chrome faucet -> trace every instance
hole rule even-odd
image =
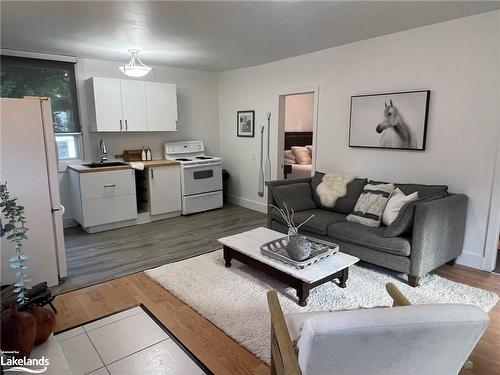
[[[107,154],[107,149],[106,145],[103,140],[104,139],[101,139],[99,145],[100,163],[102,163],[108,159]]]

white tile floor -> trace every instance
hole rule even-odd
[[[130,309],[56,335],[55,336],[62,350],[68,364],[74,375],[143,375],[147,374],[156,375],[171,374],[196,375],[205,373],[164,331],[140,306]]]

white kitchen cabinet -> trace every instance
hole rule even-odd
[[[148,131],[174,131],[179,130],[177,126],[178,122],[177,97],[176,86],[175,84],[169,84],[154,82],[145,82],[146,103],[147,109],[147,115]]]
[[[180,168],[177,164],[172,166],[153,167],[147,168],[148,178],[150,215],[157,215],[175,212],[181,210]]]
[[[126,80],[96,77],[89,78],[91,102],[94,111],[93,122],[91,126],[91,131],[104,132],[160,131],[177,131],[177,100],[176,85],[172,84],[133,80]]]
[[[124,130],[127,131],[148,131],[148,119],[146,111],[146,105],[145,86],[143,81],[121,80],[121,94]]]
[[[119,79],[101,78],[94,78],[90,80],[90,85],[95,117],[92,126],[92,130],[97,131],[114,132],[123,130],[122,108],[121,89],[121,83]]]
[[[70,185],[72,201],[72,205],[75,215],[74,219],[86,230],[90,232],[102,230],[98,227],[135,219],[137,218],[137,207],[135,183],[135,174],[133,169],[129,169],[109,171],[99,171],[87,173],[81,173],[71,168],[68,169],[70,176]]]

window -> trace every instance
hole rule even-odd
[[[77,143],[74,135],[59,135],[59,134],[55,136],[56,140],[57,148],[59,159],[76,159],[78,156],[78,152]]]
[[[75,67],[73,63],[9,56],[1,56],[1,64],[0,69],[1,75],[0,96],[4,97],[19,98],[26,96],[45,96],[50,97],[52,106],[54,130],[56,134],[56,141],[60,160],[67,159],[75,159],[79,157],[80,125],[76,91]]]

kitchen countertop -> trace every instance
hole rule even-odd
[[[68,167],[80,173],[90,173],[110,171],[131,169],[130,163],[126,165],[116,166],[103,167],[97,168],[90,168],[83,165],[68,165]],[[177,165],[180,163],[172,160],[160,159],[161,160],[141,161],[137,162],[143,163],[145,168],[166,166]]]

